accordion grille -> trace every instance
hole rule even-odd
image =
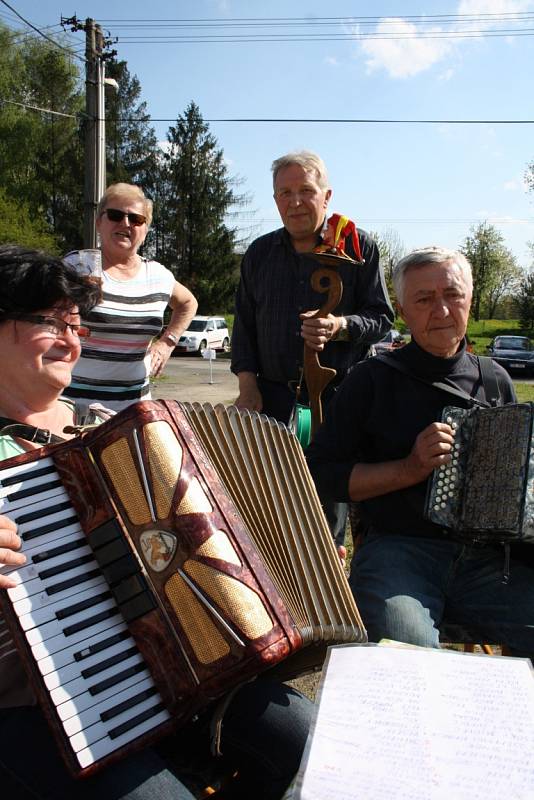
[[[148,452],[148,458],[152,479],[157,516],[159,519],[166,518],[170,512],[176,483],[180,474],[183,456],[182,449],[169,424],[163,420],[146,424],[143,432]]]
[[[101,460],[110,481],[114,487],[127,514],[132,524],[137,525],[148,524],[151,520],[151,514],[139,477],[137,467],[126,438],[121,438],[108,446],[102,451]]]
[[[205,597],[212,599],[220,608],[224,608],[225,614],[248,638],[253,640],[268,633],[273,627],[272,621],[259,597],[252,589],[228,575],[224,574],[208,565],[188,559],[184,565],[184,570],[202,590]]]
[[[236,566],[241,566],[241,561],[228,536],[222,531],[215,531],[212,536],[196,549],[197,555],[202,557],[219,559],[235,565]]]
[[[214,622],[180,574],[174,573],[165,585],[165,593],[195,654],[196,658],[203,664],[209,664],[228,655],[230,651],[229,645],[216,626]]]
[[[200,513],[204,513],[208,514],[214,511],[207,496],[196,477],[193,477],[188,488],[176,510],[176,514],[179,516],[187,514]]]

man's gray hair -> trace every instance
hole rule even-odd
[[[408,271],[433,264],[440,264],[455,263],[461,270],[467,285],[471,290],[473,285],[471,265],[464,254],[458,251],[437,246],[428,246],[428,247],[417,249],[405,256],[397,262],[393,270],[392,279],[397,301],[402,304],[404,291],[405,276]]]
[[[273,161],[271,169],[273,174],[273,189],[278,172],[283,168],[295,165],[302,167],[306,172],[314,172],[317,178],[317,182],[321,189],[325,190],[329,188],[328,175],[325,163],[318,155],[310,151],[304,150],[289,153]]]

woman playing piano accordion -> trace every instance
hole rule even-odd
[[[70,380],[72,369],[80,354],[80,340],[91,334],[79,322],[99,301],[100,289],[57,258],[12,246],[0,246],[0,354],[3,376],[0,389],[0,460],[71,436],[63,430],[77,423],[76,407],[60,396]],[[0,616],[0,793],[11,800],[26,798],[111,800],[117,798],[190,800],[194,797],[178,775],[186,753],[208,752],[210,713],[179,731],[156,748],[142,750],[87,779],[75,782],[65,767],[41,710],[37,707],[26,674],[4,620]],[[311,703],[289,687],[266,680],[256,680],[238,691],[227,708],[222,729],[222,752],[237,775],[220,797],[280,798],[298,766],[306,737]],[[8,571],[23,565],[26,558],[17,551],[21,545],[13,522],[0,514],[0,591],[15,586],[17,581]]]

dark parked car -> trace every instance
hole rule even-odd
[[[496,362],[500,364],[509,372],[520,372],[531,375],[534,374],[534,353],[531,342],[528,337],[518,336],[497,336],[491,343],[488,348],[488,353]]]

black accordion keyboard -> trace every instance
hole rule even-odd
[[[427,498],[426,515],[432,521],[455,532],[461,538],[473,541],[489,541],[534,540],[534,502],[533,493],[534,467],[531,452],[533,404],[525,403],[492,408],[465,409],[450,407],[444,409],[442,420],[453,427],[455,438],[451,462],[435,470],[432,477]]]

